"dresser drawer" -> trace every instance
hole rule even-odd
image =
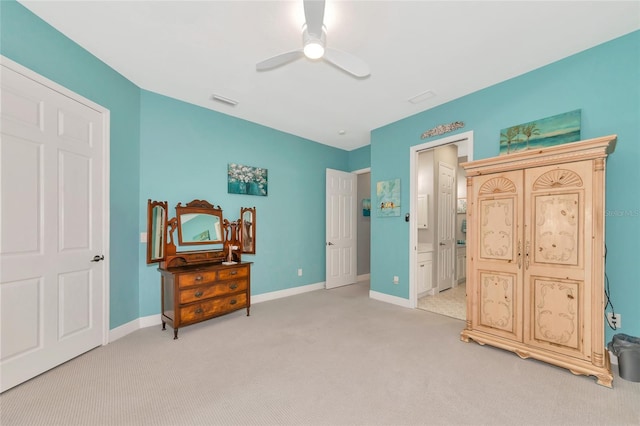
[[[189,305],[180,308],[180,322],[185,324],[188,323],[197,322],[208,317],[212,317],[246,307],[246,293],[239,294],[216,298],[207,300],[200,303],[196,303]]]
[[[237,278],[246,277],[248,274],[248,267],[242,267],[232,268],[220,270],[218,273],[219,280],[223,280]]]
[[[179,287],[185,287],[202,284],[210,283],[216,280],[216,271],[197,271],[184,274],[180,274],[178,277]]]
[[[247,280],[243,278],[244,279],[232,280],[227,281],[206,285],[208,286],[197,287],[181,290],[179,294],[179,303],[184,304],[213,297],[241,291],[246,291],[248,284]]]

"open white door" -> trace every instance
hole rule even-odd
[[[35,74],[3,60],[0,70],[1,90],[0,189],[1,193],[0,238],[0,335],[0,391],[4,391],[106,342],[107,315],[105,247],[107,243],[105,205],[105,148],[108,141],[108,112],[74,99],[77,95],[51,88],[44,84],[30,77]]]
[[[438,291],[442,291],[452,287],[455,277],[455,219],[456,187],[455,170],[448,164],[439,161],[438,166],[437,220],[436,235],[436,240],[438,244],[436,248],[437,256],[437,273]]]
[[[357,265],[356,214],[357,176],[354,174],[330,169],[326,169],[326,289],[355,283],[357,279],[356,272]]]

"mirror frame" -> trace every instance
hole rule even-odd
[[[224,244],[224,231],[222,210],[219,206],[215,206],[204,200],[193,200],[184,207],[180,202],[176,207],[176,213],[178,233],[178,245],[181,246],[201,245],[220,244]],[[198,241],[188,241],[186,242],[183,240],[181,216],[185,214],[204,214],[217,217],[219,221],[220,233],[220,238],[216,240]]]
[[[166,257],[167,233],[168,211],[168,203],[165,201],[153,201],[148,198],[147,219],[147,264],[158,263],[164,261]],[[153,236],[157,234],[157,231],[155,227],[156,223],[154,220],[154,210],[157,208],[162,208],[164,212],[161,222],[161,226],[159,246],[158,248],[160,252],[158,257],[153,256],[154,249],[153,244]]]
[[[249,254],[256,254],[256,208],[241,207],[240,214],[240,232],[239,230],[240,238],[241,252]],[[251,242],[249,247],[247,249],[245,238],[247,235],[245,227],[245,214],[251,214],[251,227],[248,236]]]

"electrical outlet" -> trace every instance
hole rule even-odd
[[[147,233],[145,232],[141,232],[140,235],[140,242],[142,243],[146,243],[147,241]]]
[[[298,271],[298,276],[302,276],[303,275],[303,271],[302,268],[299,268]]]
[[[616,330],[621,328],[621,314],[617,313],[614,315],[613,313],[609,312],[607,314],[607,319],[611,327]]]
[[[399,278],[398,276],[394,276],[393,279],[393,284],[399,284]]]

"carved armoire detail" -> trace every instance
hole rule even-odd
[[[596,376],[598,384],[611,387],[613,378],[604,341],[604,279],[605,159],[615,149],[616,135],[521,152],[463,164],[467,174],[468,195],[467,218],[467,313],[466,327],[461,334],[462,341],[472,340],[515,352],[522,358],[533,358],[566,368],[575,374]]]

